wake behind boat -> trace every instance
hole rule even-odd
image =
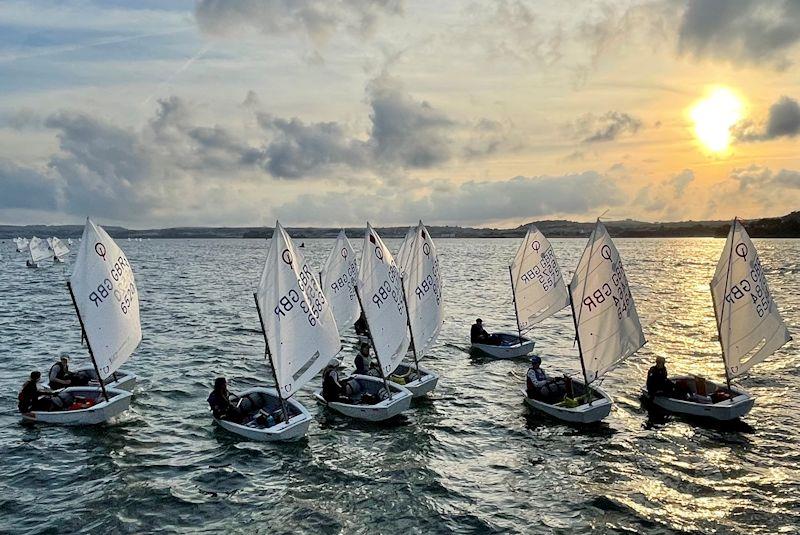
[[[648,389],[644,393],[656,406],[673,413],[724,421],[733,420],[745,416],[755,404],[754,398],[744,390],[732,385],[733,379],[746,373],[755,365],[764,360],[789,341],[791,337],[769,289],[761,262],[756,249],[745,229],[738,219],[734,218],[710,286],[727,387],[722,387],[711,381],[698,376],[669,378],[656,388],[648,377]],[[649,375],[654,373],[652,367]]]

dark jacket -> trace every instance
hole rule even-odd
[[[18,396],[18,408],[21,413],[27,413],[34,409],[38,401],[41,394],[38,389],[36,381],[28,380],[24,385]]]
[[[646,385],[649,394],[668,393],[672,384],[668,379],[668,373],[666,367],[652,366],[648,372]]]
[[[338,372],[333,368],[326,370],[323,376],[323,381],[322,392],[323,398],[327,401],[336,401],[340,398],[341,390],[338,381]]]
[[[356,355],[354,363],[356,368],[355,373],[364,375],[368,374],[368,360],[360,352]]]
[[[490,335],[483,329],[482,325],[476,323],[471,326],[471,343],[481,343],[487,341]]]
[[[225,419],[231,411],[233,407],[227,395],[214,390],[207,399],[210,407],[215,418],[220,419]]]

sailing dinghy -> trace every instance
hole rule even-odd
[[[612,407],[612,400],[601,388],[592,384],[601,377],[639,349],[646,343],[620,256],[604,225],[598,220],[581,257],[569,286],[568,295],[576,332],[576,338],[584,381],[571,378],[572,404],[566,400],[553,402],[531,398],[522,390],[526,403],[535,409],[566,422],[586,424],[598,422],[608,415]]]
[[[26,262],[26,266],[29,268],[39,268],[41,262],[50,257],[50,253],[45,242],[35,236],[33,236],[28,244],[29,254],[29,258]]]
[[[53,259],[54,263],[63,263],[65,258],[69,255],[70,250],[61,240],[57,238],[53,238],[52,243]]]
[[[17,237],[15,241],[16,245],[16,249],[17,253],[20,253],[24,251],[28,246],[29,242],[30,241],[25,238],[21,237]]]
[[[747,372],[755,365],[764,360],[789,341],[791,337],[769,289],[761,262],[756,249],[745,229],[738,219],[734,219],[710,285],[723,363],[725,370],[727,388],[698,376],[684,376],[671,378],[681,391],[689,393],[689,399],[660,396],[653,396],[652,402],[659,407],[670,412],[692,416],[705,417],[721,421],[733,420],[745,416],[753,407],[755,399],[743,389],[730,385],[733,379]]]
[[[67,285],[84,335],[95,372],[105,382],[130,358],[142,339],[138,297],[132,269],[124,253],[103,229],[87,218],[82,243]],[[102,381],[98,387],[68,387],[57,392],[54,397],[57,410],[29,412],[22,415],[25,421],[67,425],[92,425],[107,421],[128,409],[132,394],[122,389],[107,387]]]
[[[341,401],[325,401],[321,389],[314,392],[318,402],[346,416],[369,421],[383,421],[398,415],[410,407],[412,393],[403,386],[387,381],[387,377],[397,368],[407,351],[410,343],[407,313],[404,304],[401,277],[391,253],[379,236],[368,222],[357,283],[354,288],[360,307],[363,311],[369,328],[370,339],[378,364],[380,377],[352,374],[348,380],[350,388],[357,391],[356,396],[365,393],[371,394],[368,399],[379,399],[376,403],[364,404]]]
[[[355,294],[355,285],[358,279],[358,264],[355,252],[343,229],[341,230],[323,268],[319,275],[321,287],[331,305],[337,326],[341,335],[348,327],[352,325],[359,316],[360,310],[357,298]]]
[[[569,300],[564,282],[553,250],[548,240],[535,226],[531,225],[517,251],[513,263],[509,267],[509,272],[513,303],[517,325],[517,334],[497,333],[493,335],[496,343],[490,344],[472,343],[473,347],[495,358],[503,359],[518,358],[529,354],[534,348],[535,342],[523,335],[539,322],[545,319],[567,305]]]
[[[217,423],[224,429],[253,440],[268,441],[286,441],[300,439],[306,435],[312,419],[305,407],[293,398],[294,394],[318,374],[340,350],[340,341],[330,302],[325,298],[301,251],[297,248],[284,228],[277,221],[259,283],[254,297],[265,342],[265,353],[271,364],[275,388],[255,387],[240,393],[237,406],[243,417],[241,423],[217,419]]]
[[[415,398],[423,396],[435,389],[439,379],[439,375],[419,365],[419,361],[432,346],[436,339],[443,323],[444,314],[442,296],[442,284],[437,253],[434,243],[421,220],[417,227],[411,229],[407,235],[400,253],[405,257],[401,268],[403,296],[410,333],[410,344],[413,356],[413,363],[401,362],[390,376],[388,380],[402,385],[410,391]]]

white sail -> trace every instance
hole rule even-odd
[[[79,248],[70,280],[71,289],[83,324],[85,335],[102,378],[108,377],[128,360],[142,339],[138,294],[132,269],[125,254],[103,228],[96,225],[88,217],[83,233],[83,239]]]
[[[733,377],[746,373],[751,367],[762,361],[792,339],[769,290],[762,265],[756,249],[745,229],[736,219],[732,225],[711,283],[711,290],[723,353],[728,374]]]
[[[359,273],[358,288],[363,309],[375,347],[374,349],[382,367],[383,372],[386,377],[395,370],[407,352],[410,342],[405,305],[403,298],[400,274],[391,253],[379,236],[368,223],[365,236]]]
[[[407,259],[405,266],[404,283],[408,308],[409,320],[415,348],[418,357],[422,356],[433,344],[438,335],[444,320],[444,312],[442,294],[442,283],[436,247],[421,220],[413,231]]]
[[[644,336],[620,256],[604,225],[599,220],[582,255],[570,284],[570,291],[581,354],[587,380],[591,382],[599,378],[645,344]]]
[[[46,241],[48,249],[52,250],[53,248],[53,240],[56,238],[52,237],[48,237],[47,239],[46,237]]]
[[[340,332],[351,326],[360,314],[360,310],[355,292],[355,288],[358,278],[358,264],[356,255],[350,242],[346,235],[344,230],[341,230],[328,257],[321,275],[323,291],[331,304],[336,322]]]
[[[512,286],[519,319],[519,330],[523,332],[530,330],[534,325],[551,316],[569,304],[569,296],[553,249],[549,241],[535,226],[531,225],[517,252],[511,267]]]
[[[69,254],[70,250],[60,239],[54,238],[52,243],[52,247],[53,251],[55,257],[62,260]]]
[[[46,244],[44,241],[35,236],[31,238],[31,239],[28,245],[29,249],[30,257],[32,262],[37,263],[43,261],[51,256]]]
[[[25,250],[28,246],[30,241],[25,238],[19,237],[15,240],[16,244],[16,248],[17,252],[21,252]]]
[[[411,242],[413,241],[415,233],[415,227],[410,227],[407,231],[405,236],[398,250],[397,256],[395,258],[396,263],[401,273],[405,273],[411,252]]]
[[[289,397],[311,380],[340,350],[340,339],[330,302],[325,298],[313,273],[300,250],[296,247],[281,224],[277,222],[256,293],[261,315],[262,326],[266,335],[279,389],[284,397]]]

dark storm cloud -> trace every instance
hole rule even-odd
[[[57,208],[57,201],[61,186],[59,182],[32,168],[19,165],[8,160],[0,159],[0,208],[23,208],[53,210]]]
[[[402,14],[403,0],[199,0],[195,7],[195,18],[201,30],[207,34],[228,36],[237,34],[244,28],[250,28],[267,35],[301,32],[307,35],[317,44],[322,44],[334,33],[341,30],[357,33],[362,36],[372,34],[380,17]]]
[[[586,114],[580,117],[576,122],[574,127],[578,135],[582,137],[582,143],[592,143],[612,141],[625,134],[634,134],[641,128],[642,124],[641,120],[627,113],[614,111],[609,111],[602,115]]]
[[[453,223],[475,222],[482,223],[506,219],[549,216],[557,214],[581,214],[600,210],[605,207],[621,204],[624,200],[612,180],[593,171],[560,176],[516,177],[502,181],[475,181],[455,186],[447,184],[420,198],[412,199],[405,191],[387,190],[365,192],[355,191],[303,195],[277,209],[278,217],[304,213],[309,219],[309,223],[322,223],[340,220],[342,212],[348,214],[349,219],[373,219],[383,224],[403,223],[413,219],[423,212],[429,220]]]
[[[768,61],[783,69],[790,63],[787,57],[789,50],[800,41],[800,3],[795,0],[774,0],[766,2],[751,0],[691,0],[684,13],[679,27],[679,48],[681,52],[700,57],[718,58],[751,63]]]
[[[770,107],[766,124],[760,132],[750,121],[745,122],[734,129],[734,136],[741,141],[764,141],[782,137],[794,137],[800,134],[800,104],[795,100],[787,96],[783,96]]]

